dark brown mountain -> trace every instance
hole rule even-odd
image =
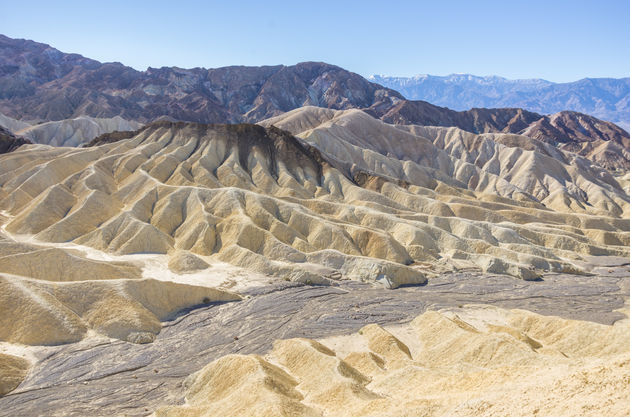
[[[605,168],[613,170],[630,170],[630,134],[615,124],[577,112],[565,111],[546,116],[516,108],[490,109],[480,109],[476,108],[466,111],[455,111],[441,107],[437,107],[421,101],[401,101],[383,114],[371,113],[387,123],[398,124],[412,124],[442,126],[455,126],[472,133],[487,133],[496,132],[520,134],[552,144],[561,149],[581,155]]]
[[[601,120],[585,114],[569,111],[564,111],[549,116],[545,116],[536,121],[519,133],[545,142],[554,144],[564,150],[582,155],[608,169],[630,169],[630,137],[626,131],[615,124]]]
[[[585,114],[571,111],[563,111],[552,115],[543,117],[533,123],[522,131],[527,136],[547,142],[561,142],[565,143],[576,142],[594,142],[600,139],[611,141],[630,149],[630,139],[626,131],[613,123],[607,122]]]
[[[74,54],[64,54],[50,46],[30,41],[16,40],[0,35],[0,112],[18,119],[58,120],[85,115],[100,117],[111,117],[119,115],[126,119],[147,122],[163,116],[179,120],[208,123],[258,121],[306,105],[313,105],[338,109],[376,107],[389,107],[395,102],[403,99],[399,93],[370,82],[358,75],[329,64],[312,62],[301,63],[293,66],[231,67],[212,69],[151,68],[142,72],[118,63],[99,63]]]
[[[465,111],[455,111],[426,102],[405,100],[399,93],[371,82],[360,76],[336,66],[317,62],[306,62],[291,66],[274,66],[252,67],[236,66],[213,69],[166,67],[141,71],[116,63],[102,63],[74,54],[65,54],[47,45],[25,40],[16,40],[0,35],[0,113],[22,120],[57,120],[86,115],[97,117],[112,117],[119,115],[126,119],[148,122],[158,119],[213,123],[257,122],[299,107],[310,105],[338,109],[359,108],[388,123],[453,126],[475,133],[494,132],[519,133],[547,141],[588,156],[592,150],[580,148],[585,142],[590,148],[600,143],[613,141],[604,154],[609,155],[619,149],[630,151],[630,135],[616,125],[584,115],[580,118],[571,112],[562,112],[560,116],[546,116],[516,108],[487,109],[477,108]],[[610,164],[598,160],[609,168],[625,168],[630,165],[630,160],[623,155]]]
[[[405,101],[399,102],[382,114],[371,112],[374,116],[388,123],[397,124],[412,124],[442,126],[455,126],[472,133],[487,133],[496,132],[520,134],[552,144],[564,150],[578,154],[608,169],[630,170],[630,135],[622,128],[612,123],[579,112],[565,111],[546,116],[516,108],[488,109],[476,108],[466,111],[455,111],[442,107],[438,107],[422,101]]]
[[[514,133],[520,132],[531,124],[542,118],[544,116],[521,109],[515,108],[489,109],[475,108],[465,111],[454,111],[444,107],[439,107],[423,101],[409,101],[405,100],[399,102],[384,113],[370,112],[375,116],[388,123],[395,124],[415,124],[446,127],[455,126],[470,132],[477,133],[497,132]]]
[[[12,133],[6,129],[0,126],[0,154],[8,153],[18,148],[24,144],[31,144],[32,142],[27,139],[20,137],[16,136]]]

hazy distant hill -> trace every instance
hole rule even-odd
[[[411,100],[425,100],[437,105],[444,106],[457,110],[465,110],[476,107],[517,107],[540,113],[549,114],[565,110],[577,111],[617,123],[626,129],[630,130],[630,78],[615,79],[611,78],[588,78],[568,83],[555,83],[540,79],[511,80],[496,76],[483,77],[466,74],[454,74],[447,76],[420,75],[413,77],[395,77],[375,75],[367,79],[398,91]]]

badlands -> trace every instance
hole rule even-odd
[[[232,415],[377,416],[432,416],[509,415],[618,416],[627,415],[630,390],[630,323],[627,319],[612,326],[542,316],[522,310],[508,310],[472,305],[465,308],[438,312],[427,311],[407,324],[386,329],[376,324],[367,325],[353,335],[315,340],[296,338],[276,341],[267,356],[229,354],[214,361],[186,380],[186,405],[161,408],[154,415],[164,417]]]
[[[474,134],[457,128],[388,124],[358,109],[336,110],[306,106],[255,124],[216,125],[163,121],[103,134],[82,147],[50,146],[78,141],[25,144],[0,157],[0,395],[0,415],[154,415],[158,416],[243,415],[628,415],[630,351],[626,300],[630,291],[630,178],[613,174],[586,158],[530,137],[503,133]]]

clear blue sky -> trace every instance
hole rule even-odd
[[[118,61],[144,71],[147,66],[212,67],[236,65],[291,64],[303,61],[325,61],[364,75],[379,74],[407,76],[422,73],[441,75],[453,73],[494,74],[512,78],[543,78],[553,81],[571,81],[586,77],[630,77],[630,0],[505,1],[369,1],[319,0],[303,1],[160,1],[16,1],[0,0],[0,32],[10,37],[25,38],[47,43],[65,52],[74,52],[102,61]]]

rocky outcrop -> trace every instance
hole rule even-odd
[[[14,390],[23,380],[26,376],[30,367],[30,363],[26,360],[17,356],[4,354],[0,353],[0,397]]]
[[[18,120],[8,117],[0,113],[0,126],[13,133],[31,126],[31,124]]]
[[[108,256],[106,262],[90,258],[79,248],[68,249],[62,245],[39,245],[15,241],[10,236],[0,233],[0,341],[25,345],[54,345],[81,341],[90,331],[101,335],[137,343],[147,343],[152,341],[161,329],[161,321],[167,320],[180,311],[188,308],[213,302],[236,301],[241,299],[239,295],[220,289],[142,277],[142,262],[114,261]],[[2,381],[2,355],[0,355],[0,384]],[[160,279],[159,271],[151,271]],[[40,222],[32,227],[43,226]]]
[[[15,135],[6,129],[0,126],[0,154],[7,153],[11,152],[17,149],[21,146],[25,144],[31,144],[32,142],[27,139],[20,137],[15,136]]]
[[[603,121],[588,115],[574,112],[565,111],[544,117],[522,130],[521,134],[556,145],[561,149],[581,155],[603,167],[613,170],[617,169],[624,171],[630,169],[630,137],[625,130],[612,123]]]
[[[542,117],[541,115],[516,108],[488,109],[477,108],[466,111],[454,111],[447,108],[439,107],[423,101],[409,101],[405,100],[390,108],[385,112],[367,111],[376,117],[388,123],[395,124],[414,124],[428,126],[439,126],[448,127],[453,126],[474,133],[502,132],[507,133],[518,133]]]

